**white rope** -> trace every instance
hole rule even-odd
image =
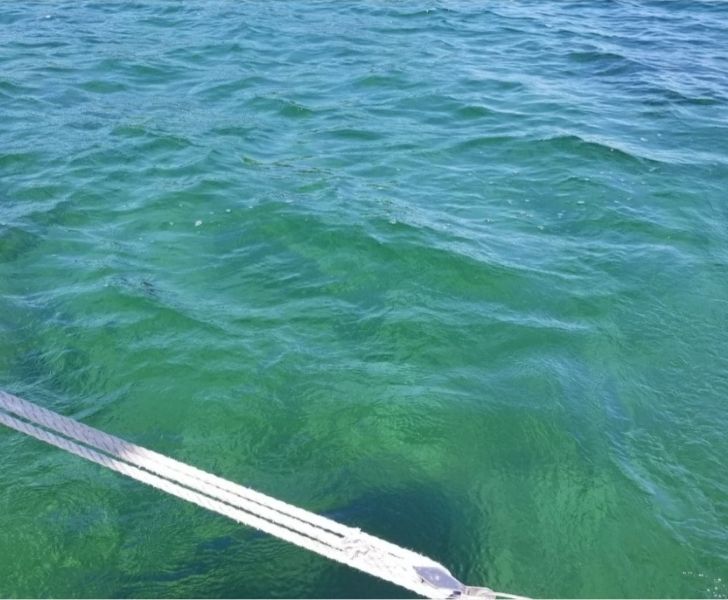
[[[468,588],[456,580],[445,567],[424,556],[310,512],[291,505],[105,433],[43,408],[0,390],[0,423],[168,493],[299,546],[403,587],[425,597],[440,598],[467,596],[520,598],[505,594],[498,594],[487,588]]]

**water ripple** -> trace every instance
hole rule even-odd
[[[542,2],[423,0],[411,4],[58,2],[51,3],[3,3],[0,92],[0,385],[128,438],[431,554],[467,581],[534,596],[726,596],[728,510],[723,472],[728,305],[728,134],[728,20],[719,2]],[[401,592],[117,479],[15,436],[0,431],[6,510],[0,511],[0,596],[393,597]]]

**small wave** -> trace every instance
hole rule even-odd
[[[42,154],[37,151],[26,151],[24,152],[12,152],[0,154],[0,168],[22,168],[25,166],[38,162]]]
[[[690,95],[668,87],[652,88],[648,93],[649,95],[644,99],[644,103],[650,106],[663,107],[673,105],[681,105],[688,106],[692,105],[699,106],[714,106],[721,105],[725,102],[725,98],[713,97],[705,95]]]
[[[129,87],[123,83],[107,80],[94,79],[83,83],[78,86],[82,90],[89,92],[101,94],[109,94],[126,91]]]
[[[645,65],[638,61],[618,53],[608,51],[594,50],[577,51],[568,53],[566,58],[573,63],[579,64],[588,69],[596,76],[613,76],[634,73],[645,69]]]
[[[513,152],[518,152],[521,158],[526,155],[521,153],[528,152],[531,156],[546,157],[552,154],[557,155],[568,155],[585,159],[593,159],[613,161],[620,160],[634,164],[659,163],[660,161],[637,154],[608,143],[587,139],[575,134],[564,134],[540,138],[536,138],[526,135],[514,134],[510,135],[494,135],[473,137],[456,143],[450,147],[450,151],[455,153],[490,148]]]
[[[258,95],[248,102],[249,106],[257,110],[265,110],[277,113],[282,116],[294,119],[301,119],[310,118],[318,112],[295,101],[273,96],[264,96]]]
[[[357,78],[352,81],[350,85],[354,87],[369,88],[407,89],[413,87],[415,84],[409,81],[403,72],[390,72],[386,73],[371,73]]]
[[[0,94],[5,95],[11,98],[16,97],[31,95],[37,91],[36,89],[28,85],[24,85],[8,79],[0,79]]]
[[[336,128],[332,129],[328,129],[320,132],[321,137],[328,137],[336,139],[359,141],[365,142],[370,141],[379,141],[385,137],[383,133],[371,130],[348,128]]]
[[[460,118],[468,120],[472,119],[474,120],[494,115],[496,112],[481,105],[466,105],[457,109],[456,113]]]
[[[493,135],[489,136],[479,136],[459,142],[452,146],[449,151],[457,152],[494,147],[501,147],[513,144],[523,139],[522,137],[506,135]]]
[[[608,143],[587,139],[575,134],[564,134],[538,139],[533,142],[540,151],[550,151],[555,153],[566,154],[589,159],[606,160],[611,161],[618,160],[636,165],[642,165],[646,163],[658,164],[662,161],[646,157]]]
[[[41,244],[42,240],[41,236],[19,227],[4,227],[0,224],[0,262],[5,264],[16,261],[26,255]]]
[[[258,89],[258,86],[268,86],[276,83],[263,76],[256,75],[239,78],[233,81],[216,82],[212,84],[206,84],[196,89],[194,93],[213,100],[223,99],[240,98],[243,91],[253,89]]]

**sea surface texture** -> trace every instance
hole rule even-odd
[[[534,597],[727,597],[728,588],[728,3],[716,1],[522,1],[32,2],[5,0],[0,6],[0,388],[104,430],[433,557],[464,581]],[[0,440],[0,597],[402,597],[408,593],[136,483],[4,428]]]

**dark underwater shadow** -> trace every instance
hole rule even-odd
[[[210,519],[221,519],[229,533],[212,537],[198,543],[193,551],[194,559],[143,572],[117,574],[116,580],[126,582],[113,590],[113,597],[285,598],[415,598],[413,593],[343,565],[335,563],[287,543],[207,513]],[[338,521],[426,555],[450,568],[454,525],[458,521],[455,506],[434,484],[418,484],[389,490],[374,491],[325,515]],[[219,531],[220,520],[213,527]]]
[[[456,507],[446,494],[434,483],[419,483],[398,488],[373,491],[329,515],[333,519],[361,529],[365,532],[425,555],[450,568],[448,557],[453,553],[452,542],[458,520]],[[418,598],[413,593],[350,568],[337,566],[323,571],[317,580],[313,595],[331,598]]]

